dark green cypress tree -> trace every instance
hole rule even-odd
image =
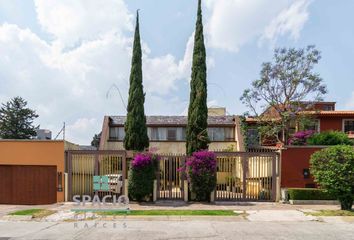
[[[198,13],[195,32],[192,72],[190,86],[191,87],[190,98],[188,113],[188,123],[186,133],[186,141],[187,139],[186,148],[187,154],[190,155],[197,150],[208,149],[209,140],[207,130],[207,120],[208,116],[207,101],[207,81],[206,52],[204,42],[203,30],[201,0],[198,0]]]
[[[130,82],[129,97],[127,111],[127,118],[125,124],[125,131],[124,146],[126,150],[130,150],[141,151],[149,146],[149,141],[147,133],[146,120],[144,109],[145,95],[143,91],[143,87],[142,80],[143,82],[142,67],[142,55],[140,39],[139,26],[139,14],[137,10],[136,25],[135,34],[134,39],[132,61],[130,77]]]

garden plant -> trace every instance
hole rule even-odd
[[[196,200],[201,201],[210,201],[210,196],[211,192],[215,189],[216,185],[216,168],[217,166],[215,153],[210,151],[197,151],[192,154],[192,156],[187,159],[186,166],[186,170],[189,183],[191,188],[191,192],[196,193]]]
[[[354,190],[354,151],[353,146],[339,145],[337,146],[333,146],[314,153],[311,157],[311,172],[319,186],[324,189],[330,194],[337,197],[341,204],[341,210],[350,210],[352,209]]]
[[[129,175],[129,184],[128,188],[129,196],[131,199],[139,201],[148,200],[151,198],[153,191],[153,182],[156,177],[156,171],[159,158],[158,156],[148,152],[144,153],[139,153],[136,155],[131,163],[131,167]]]
[[[343,132],[337,131],[324,131],[326,132],[317,133],[308,138],[307,141],[308,145],[353,145],[353,140],[349,139],[347,134]]]

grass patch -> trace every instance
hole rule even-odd
[[[127,212],[117,211],[113,211],[115,210],[111,211],[100,212],[97,214],[104,215],[122,215],[143,216],[236,216],[240,214],[235,213],[231,210],[132,210]]]
[[[354,216],[354,210],[349,211],[345,210],[321,210],[317,212],[312,212],[306,213],[307,215],[318,216]]]
[[[21,210],[10,213],[9,215],[26,216],[32,216],[34,218],[42,218],[53,214],[57,211],[52,210],[42,209],[28,209],[24,210]]]

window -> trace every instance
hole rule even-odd
[[[345,133],[354,132],[354,119],[346,119],[342,121],[344,122],[343,125],[344,125],[343,128],[345,129],[343,129]]]
[[[324,105],[323,108],[323,110],[328,111],[333,111],[334,110],[334,106],[332,105]]]
[[[186,137],[186,128],[184,127],[149,127],[148,130],[149,139],[152,141],[185,141]]]
[[[177,132],[176,128],[167,128],[167,140],[170,141],[176,141],[177,139]]]
[[[152,127],[148,129],[149,139],[152,140],[159,141],[163,141],[167,139],[166,132],[166,128],[165,128]]]
[[[208,128],[208,134],[210,141],[234,141],[234,128],[225,128],[211,127],[213,128]]]
[[[316,132],[320,132],[320,120],[318,119],[314,119],[316,120],[310,120],[310,121],[303,124],[304,125],[300,127],[300,130],[312,130]]]
[[[180,134],[181,137],[179,138],[183,141],[187,140],[186,139],[186,128],[182,127],[184,128],[181,128],[180,132],[181,136]]]
[[[260,141],[259,132],[257,128],[250,128],[248,129],[247,130],[247,140],[249,145],[254,146],[258,146]]]
[[[123,140],[125,136],[125,132],[124,127],[110,127],[109,132],[109,138],[110,140],[114,140],[123,141]]]

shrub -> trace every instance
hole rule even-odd
[[[314,153],[311,157],[310,164],[311,162],[311,172],[314,177],[316,182],[322,187],[320,188],[326,189],[331,195],[336,196],[341,203],[341,210],[349,210],[352,208],[354,188],[354,150],[352,146],[338,145],[340,146],[336,146],[330,147]]]
[[[353,141],[350,139],[349,139],[347,134],[342,132],[336,131],[327,131],[325,132],[317,133],[310,137],[307,141],[308,145],[353,145]]]
[[[187,159],[186,165],[186,169],[188,180],[190,184],[191,191],[196,194],[196,200],[201,201],[209,201],[211,192],[215,189],[216,185],[216,157],[214,153],[209,151],[200,151],[192,153],[192,156]]]
[[[300,131],[295,133],[289,140],[288,144],[291,145],[306,145],[308,138],[309,138],[316,132],[312,130],[307,130],[305,131]]]
[[[158,156],[150,153],[140,153],[136,155],[131,163],[131,166],[129,176],[129,184],[128,189],[129,193],[129,197],[134,200],[141,201],[152,196],[153,190],[153,182],[156,177],[156,172],[158,161]]]
[[[288,189],[289,199],[294,200],[334,200],[337,198],[326,191],[322,189],[308,188],[290,188]]]

